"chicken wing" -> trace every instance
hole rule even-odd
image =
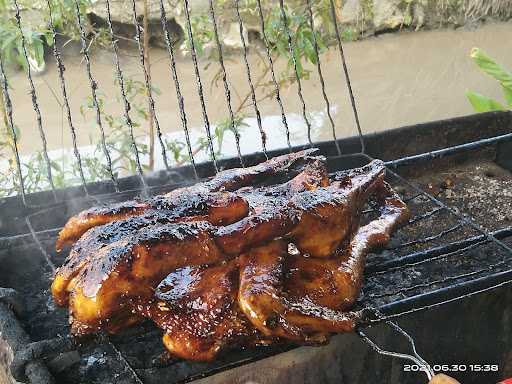
[[[70,293],[69,304],[72,332],[78,335],[97,331],[103,329],[113,332],[137,320],[126,316],[129,311],[127,301],[134,296],[149,297],[154,289],[169,272],[185,266],[216,263],[226,258],[215,243],[212,234],[213,227],[207,222],[199,221],[185,223],[176,223],[147,227],[138,232],[136,236],[129,239],[125,238],[103,248],[90,259],[88,263],[70,280],[67,289]],[[119,320],[126,318],[127,322]]]
[[[357,228],[359,211],[369,195],[384,178],[384,166],[382,162],[375,160],[362,170],[360,177],[356,177],[349,183],[337,181],[326,187],[319,185],[306,188],[301,192],[289,194],[282,194],[271,188],[267,189],[262,193],[255,193],[243,195],[248,201],[253,213],[233,224],[221,227],[217,231],[218,237],[217,242],[226,254],[237,255],[255,245],[259,245],[271,239],[287,235],[294,240],[301,251],[315,257],[327,257],[337,248],[339,244]]]
[[[288,245],[285,241],[276,240],[268,244],[252,249],[246,254],[241,256],[239,299],[239,307],[255,327],[267,337],[280,337],[299,342],[313,343],[324,342],[327,337],[328,333],[350,331],[354,327],[357,314],[341,312],[315,304],[306,297],[288,297],[283,289],[285,276],[284,261],[286,257]]]
[[[399,225],[407,221],[410,214],[406,205],[387,183],[383,182],[375,189],[375,199],[380,208],[380,217],[359,228],[352,237],[349,245],[340,247],[333,256],[327,259],[316,259],[299,254],[291,255],[286,259],[286,267],[287,271],[285,289],[291,297],[308,297],[313,303],[332,309],[343,310],[352,306],[357,298],[363,279],[363,272],[367,254],[374,248],[386,245],[389,241],[391,232]]]
[[[70,289],[69,283],[79,272],[101,249],[110,244],[118,242],[124,239],[136,236],[138,232],[144,228],[184,221],[207,221],[215,225],[227,224],[235,222],[248,214],[248,206],[245,200],[229,192],[218,192],[210,194],[203,194],[193,197],[175,209],[151,209],[140,215],[116,221],[90,229],[76,242],[62,266],[57,272],[51,287],[52,293],[58,305],[66,305]]]
[[[242,310],[258,330],[268,337],[279,337],[299,341],[313,342],[325,338],[326,333],[352,330],[359,313],[343,312],[356,301],[363,279],[363,272],[366,256],[372,248],[384,245],[389,241],[391,231],[398,225],[408,219],[409,212],[406,206],[384,181],[376,186],[377,199],[381,205],[379,218],[357,229],[348,247],[340,251],[336,257],[328,259],[288,255],[288,244],[280,240],[253,249],[241,256],[239,303]]]

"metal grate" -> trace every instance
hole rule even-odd
[[[125,93],[123,71],[120,64],[116,38],[113,33],[109,0],[106,0],[107,17],[113,51],[113,63],[123,102],[124,115],[130,134],[140,187],[123,190],[112,169],[112,162],[106,143],[97,96],[98,87],[92,72],[80,6],[75,2],[76,14],[93,104],[96,111],[96,121],[101,133],[102,146],[114,193],[92,195],[85,180],[66,88],[63,63],[56,43],[53,48],[77,166],[80,171],[84,198],[71,201],[60,200],[52,179],[42,120],[29,66],[26,75],[31,86],[31,95],[48,170],[48,178],[55,201],[42,206],[29,204],[23,180],[7,78],[0,56],[0,79],[9,123],[15,144],[19,194],[25,207],[32,213],[26,217],[27,235],[0,239],[5,249],[16,249],[23,259],[33,258],[35,267],[45,275],[34,287],[33,280],[18,282],[21,291],[40,292],[32,304],[41,318],[28,324],[28,334],[39,336],[15,357],[14,372],[19,380],[26,380],[27,362],[67,350],[77,349],[86,354],[103,353],[114,358],[117,365],[112,368],[128,382],[151,383],[155,371],[159,381],[176,382],[189,381],[287,350],[293,346],[283,345],[228,354],[211,365],[178,361],[161,361],[158,357],[162,350],[159,333],[146,325],[115,337],[100,336],[80,345],[67,335],[65,312],[52,307],[47,289],[56,265],[62,262],[62,255],[56,255],[53,250],[54,241],[59,228],[53,226],[48,213],[59,211],[62,218],[94,204],[127,199],[137,194],[148,196],[181,186],[179,182],[157,187],[148,186],[139,158],[140,154],[134,138],[129,102]],[[407,225],[400,229],[387,249],[369,257],[366,271],[367,281],[358,305],[367,310],[362,325],[370,325],[462,298],[512,282],[512,249],[503,240],[512,236],[512,228],[489,232],[396,173],[399,167],[511,140],[512,133],[387,162],[388,179],[407,201],[414,215]],[[183,1],[187,32],[191,48],[191,57],[211,160],[205,166],[196,164],[190,140],[187,118],[173,47],[170,39],[163,0],[160,0],[161,21],[169,57],[170,74],[175,87],[183,130],[185,134],[191,169],[196,178],[206,176],[218,171],[220,164],[215,154],[200,72],[193,40],[188,0]],[[337,154],[328,159],[335,170],[365,164],[371,159],[365,152],[365,139],[361,127],[339,30],[334,2],[330,0],[331,19],[342,64],[340,71],[345,77],[361,152],[354,154],[344,153],[336,136],[336,128],[330,112],[330,104],[322,74],[322,65],[316,40],[314,46],[317,62],[317,69]],[[149,103],[158,135],[165,166],[169,168],[167,156],[151,90],[151,78],[147,72],[135,2],[131,0],[139,56]],[[290,132],[267,36],[261,1],[257,0],[258,15],[267,59],[289,151],[293,150],[290,141]],[[238,8],[238,0],[233,0],[243,48],[242,53],[249,87],[260,134],[263,153],[267,158],[266,136],[256,98],[244,35],[244,24]],[[279,5],[297,80],[297,91],[308,135],[309,145],[314,145],[311,139],[311,127],[293,52],[293,40],[288,25],[284,1],[280,0]],[[223,49],[216,22],[214,4],[210,1],[210,14],[222,75],[227,110],[233,123],[230,87],[223,57]],[[240,151],[240,136],[233,127],[237,150],[237,162],[243,166],[248,160]],[[310,0],[305,0],[311,29],[315,29]],[[18,3],[14,1],[19,30],[23,31]],[[55,41],[55,30],[50,10],[49,26]],[[452,268],[447,271],[446,263],[456,263],[457,268]],[[370,218],[374,212],[369,207],[364,213]],[[384,315],[375,316],[376,310]],[[22,49],[27,60],[27,51]]]
[[[367,312],[361,326],[371,325],[462,298],[512,282],[512,253],[505,240],[512,240],[512,228],[506,228],[493,232],[486,232],[474,223],[392,171],[388,169],[388,180],[407,202],[413,214],[408,224],[399,229],[386,249],[369,256],[365,274],[366,280],[358,306]],[[40,337],[28,349],[37,349],[36,357],[50,356],[54,353],[77,349],[86,356],[99,349],[109,356],[122,356],[120,369],[134,382],[150,383],[154,380],[165,380],[172,383],[189,381],[283,352],[294,347],[290,345],[285,345],[227,353],[214,363],[209,364],[160,359],[164,351],[160,339],[160,333],[149,323],[115,336],[99,336],[79,346],[67,333],[67,323],[65,310],[53,308],[49,311],[41,311],[39,317],[29,324],[28,333]],[[26,220],[32,234],[11,241],[12,252],[20,252],[28,258],[38,258],[47,279],[38,288],[38,308],[44,308],[51,300],[47,289],[54,267],[63,261],[64,255],[54,253],[54,242],[59,228],[48,230],[46,218],[49,210],[56,210],[54,206],[28,216]],[[340,169],[363,164],[371,159],[365,155],[348,155],[329,159],[333,168]],[[63,211],[62,220],[67,216],[66,209],[76,210],[98,203],[84,198],[82,207],[70,206],[65,202],[59,204]],[[115,193],[95,197],[101,202],[127,199],[127,193],[122,196]],[[149,194],[154,194],[177,187],[173,185],[147,189]],[[376,212],[369,205],[364,213],[369,221]],[[21,372],[26,354],[16,360]],[[29,354],[30,362],[35,354]]]

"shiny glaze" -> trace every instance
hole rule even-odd
[[[285,272],[284,262],[287,255],[287,243],[281,240],[276,240],[268,244],[260,247],[254,248],[246,254],[242,255],[240,263],[240,280],[239,303],[241,309],[255,327],[265,335],[269,337],[278,337],[311,343],[325,340],[331,332],[349,331],[355,326],[356,314],[335,311],[312,302],[308,297],[292,297],[284,290]]]
[[[231,348],[242,345],[253,345],[264,341],[263,337],[248,321],[238,309],[237,304],[238,278],[238,270],[237,259],[214,266],[191,266],[176,270],[167,276],[157,288],[153,299],[149,301],[142,300],[134,306],[134,312],[138,313],[153,320],[165,332],[164,343],[171,353],[182,358],[194,360],[212,360],[222,349]]]
[[[184,266],[214,263],[226,259],[212,239],[211,233],[212,227],[208,222],[197,222],[165,224],[144,228],[131,238],[126,238],[105,247],[95,254],[91,258],[70,281],[68,289],[71,293],[69,307],[73,316],[74,330],[93,330],[125,308],[128,298],[139,295],[147,296],[158,283],[171,271]]]
[[[65,285],[76,275],[89,259],[107,245],[135,236],[142,229],[159,225],[185,221],[207,221],[215,225],[228,224],[237,221],[248,214],[248,206],[246,201],[232,193],[224,192],[211,193],[213,194],[193,196],[189,199],[183,197],[181,206],[172,210],[165,199],[161,206],[154,204],[154,208],[145,212],[139,216],[130,217],[92,228],[85,233],[74,245],[64,263],[57,273],[58,278],[52,287],[52,291],[59,304],[63,305],[67,300],[67,291]]]

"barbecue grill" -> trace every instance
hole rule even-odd
[[[198,91],[211,158],[209,162],[195,163],[190,142],[185,109],[164,7],[161,0],[161,20],[169,55],[170,71],[176,90],[182,125],[187,141],[191,165],[170,168],[151,91],[151,81],[144,67],[144,49],[141,43],[142,30],[133,0],[133,17],[142,68],[166,169],[148,178],[143,172],[134,138],[130,107],[124,91],[124,80],[107,0],[108,18],[116,72],[124,102],[126,124],[130,127],[137,175],[119,179],[114,175],[102,125],[102,118],[96,95],[97,87],[91,68],[81,10],[76,7],[86,68],[111,179],[104,182],[87,184],[82,173],[82,186],[58,190],[54,186],[48,164],[50,191],[31,194],[25,193],[7,79],[4,68],[0,66],[1,83],[9,124],[15,139],[19,194],[1,201],[0,244],[0,290],[0,367],[9,365],[12,376],[18,381],[30,383],[70,382],[173,383],[187,382],[222,372],[222,376],[213,376],[213,382],[237,381],[241,377],[256,380],[269,363],[283,358],[282,367],[303,367],[294,371],[288,369],[286,375],[314,382],[322,370],[325,381],[362,382],[378,377],[417,383],[422,373],[395,374],[385,358],[367,357],[385,355],[410,359],[411,366],[426,364],[415,348],[426,352],[429,362],[441,362],[435,348],[441,337],[450,338],[448,318],[455,322],[473,306],[471,325],[458,324],[458,331],[474,329],[471,335],[452,337],[455,348],[470,348],[473,337],[487,338],[482,343],[496,343],[482,354],[474,350],[475,361],[460,363],[493,365],[483,377],[495,382],[512,371],[505,363],[511,359],[510,331],[511,300],[509,285],[512,281],[512,227],[473,215],[467,204],[458,205],[430,185],[441,172],[448,172],[459,166],[474,168],[489,161],[511,171],[512,112],[490,113],[402,128],[373,135],[364,135],[360,126],[334,7],[330,0],[337,47],[342,63],[340,70],[348,87],[356,129],[354,138],[336,139],[334,121],[328,114],[334,138],[328,142],[312,143],[310,123],[298,74],[296,80],[303,117],[308,129],[308,143],[300,147],[291,147],[288,123],[265,34],[263,14],[258,0],[259,15],[277,101],[288,139],[288,148],[269,152],[252,82],[243,22],[235,2],[243,47],[242,53],[261,137],[262,152],[243,156],[235,133],[238,157],[218,160],[215,156],[199,67],[193,43],[188,1],[183,1]],[[213,363],[186,362],[166,357],[160,338],[162,333],[150,324],[143,324],[115,336],[99,335],[78,341],[68,335],[67,312],[55,306],[49,294],[50,280],[65,256],[54,251],[56,235],[68,217],[89,206],[162,193],[213,175],[220,169],[251,165],[276,155],[315,145],[325,155],[331,172],[363,165],[375,158],[385,159],[388,170],[387,179],[409,205],[413,217],[397,232],[387,248],[369,256],[365,273],[366,281],[357,306],[364,309],[365,316],[358,328],[358,335],[339,335],[328,346],[312,350],[287,344],[228,352]],[[58,65],[59,77],[77,165],[82,166],[66,90],[64,68],[58,47],[54,43],[53,52]],[[229,114],[233,118],[230,90],[215,19],[215,10],[210,0],[210,12]],[[30,67],[26,69],[38,126],[44,144],[45,135]],[[322,74],[322,66],[316,44],[318,73],[328,113],[330,109]],[[467,382],[483,382],[467,373],[459,373]],[[414,336],[416,342],[394,322],[399,320]],[[18,26],[23,29],[18,4],[14,1]],[[375,213],[370,205],[363,213],[368,221]],[[500,331],[485,333],[487,321]],[[301,364],[301,359],[310,363],[311,374]],[[49,24],[55,40],[56,33],[50,14]],[[287,30],[289,50],[293,50],[291,34]],[[280,0],[279,7],[285,20],[284,3]],[[364,365],[347,361],[347,354]],[[286,380],[281,375],[273,374],[274,380]],[[311,3],[307,3],[312,28]],[[402,350],[402,355],[385,349]],[[488,207],[494,204],[489,195]],[[49,162],[45,144],[45,158]],[[369,352],[368,346],[378,353]]]

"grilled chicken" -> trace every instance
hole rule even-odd
[[[217,220],[213,224],[227,223],[240,219],[235,224],[217,227],[201,220],[201,216],[182,216],[183,210],[164,210],[152,218],[150,210],[145,214],[91,229],[76,243],[62,267],[58,270],[51,288],[53,296],[60,306],[68,303],[72,320],[72,333],[83,334],[103,329],[114,332],[125,324],[131,324],[139,319],[128,313],[126,305],[129,298],[148,293],[171,271],[187,265],[199,265],[228,259],[236,255],[240,246],[244,249],[255,242],[263,242],[277,236],[271,229],[279,229],[279,233],[285,234],[288,228],[280,220],[268,221],[258,211],[258,206],[247,204],[248,190],[239,197],[225,198],[216,201],[226,203],[223,208],[221,203],[215,206]],[[252,191],[258,201],[265,201],[265,206],[274,206],[277,198],[281,199],[281,206],[269,211],[286,210],[286,200],[293,194],[328,181],[324,164],[316,160],[306,166],[303,171],[288,182],[269,189],[275,189],[271,197],[260,196],[266,189]],[[260,224],[249,227],[238,224],[248,222]],[[232,243],[233,238],[246,240],[239,244]],[[289,211],[288,217],[295,218],[297,212]]]
[[[372,248],[386,244],[394,228],[409,217],[407,207],[384,181],[384,164],[376,160],[362,168],[336,173],[328,180],[324,159],[311,156],[311,150],[299,153],[280,157],[251,168],[225,171],[209,181],[142,202],[127,202],[121,213],[114,207],[86,211],[71,219],[61,233],[59,244],[76,242],[52,284],[52,292],[57,304],[69,306],[72,334],[79,335],[104,330],[114,333],[145,318],[152,319],[164,332],[164,344],[172,354],[186,359],[211,360],[222,350],[236,346],[248,346],[272,343],[283,339],[312,344],[326,342],[331,333],[352,330],[359,314],[349,311],[357,298],[362,282],[366,256]],[[380,210],[380,217],[360,227],[361,210],[371,197]],[[279,184],[253,186],[260,179],[279,174],[293,177]]]
[[[135,307],[135,311],[153,320],[165,332],[163,342],[173,355],[192,360],[211,360],[223,349],[271,342],[282,339],[311,344],[322,343],[328,340],[330,333],[352,330],[359,313],[343,312],[356,300],[363,277],[364,262],[369,249],[386,244],[394,227],[408,218],[408,210],[404,204],[385,182],[372,184],[381,213],[378,219],[358,229],[346,249],[341,249],[329,259],[320,253],[317,257],[307,257],[303,254],[289,254],[289,243],[282,238],[251,250],[237,259],[214,266],[187,267],[173,272],[160,284],[153,299]]]
[[[233,191],[238,189],[272,177],[290,172],[295,168],[318,158],[312,156],[317,149],[309,149],[290,154],[276,157],[252,167],[231,169],[220,172],[210,180],[187,187],[177,189],[156,198],[144,201],[134,200],[115,204],[105,207],[94,207],[84,211],[69,220],[59,234],[56,247],[59,252],[66,245],[71,245],[83,235],[88,229],[114,221],[138,215],[150,209],[164,210],[173,210],[177,209],[186,210],[191,206],[194,210],[193,202],[199,199],[208,199],[208,195],[213,192],[224,191]]]

